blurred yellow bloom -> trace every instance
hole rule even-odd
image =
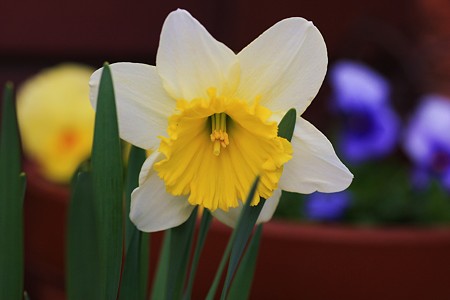
[[[72,64],[64,64],[43,71],[24,83],[17,93],[17,111],[23,146],[24,154],[40,166],[42,175],[49,180],[61,183],[68,182],[79,164],[84,160],[89,157],[92,145],[95,113],[89,103],[89,78],[93,71],[90,67]]]

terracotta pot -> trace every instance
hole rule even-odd
[[[448,283],[450,279],[450,229],[357,229],[349,227],[306,225],[274,221],[265,225],[259,257],[251,295],[251,299],[367,299],[421,299],[443,299],[449,296]],[[65,187],[55,186],[35,176],[28,171],[28,188],[25,202],[26,288],[33,300],[53,300],[65,299],[64,265],[66,220],[69,192]],[[219,223],[213,223],[198,270],[193,299],[203,299],[207,292],[231,230]],[[161,243],[162,233],[152,235],[151,250],[151,265],[156,266],[157,251]]]

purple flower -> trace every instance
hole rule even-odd
[[[414,178],[415,184],[421,187],[425,186],[428,182],[431,176],[435,176],[440,179],[443,185],[450,190],[450,98],[437,95],[428,95],[423,98],[419,107],[411,119],[406,132],[404,143],[405,150],[415,165],[415,171]]]
[[[332,221],[339,220],[343,215],[348,207],[350,203],[350,194],[346,190],[341,192],[333,193],[324,193],[316,192],[308,196],[306,200],[305,207],[305,213],[307,218],[311,220],[320,221]]]
[[[388,154],[392,151],[396,144],[399,128],[399,119],[390,106],[390,87],[387,81],[380,75],[364,65],[349,61],[342,61],[335,64],[330,73],[331,84],[333,89],[333,99],[336,110],[344,116],[344,129],[341,135],[341,142],[340,147],[343,154],[348,160],[357,163],[368,159],[382,157]]]

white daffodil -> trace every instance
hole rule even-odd
[[[155,150],[142,167],[138,187],[132,194],[130,218],[140,230],[149,232],[167,229],[182,224],[189,216],[196,205],[210,210],[214,216],[224,223],[234,227],[244,200],[256,176],[260,175],[260,182],[252,205],[258,204],[260,197],[267,199],[258,221],[263,222],[271,218],[277,205],[282,190],[302,193],[339,191],[348,187],[353,177],[347,168],[340,162],[327,138],[304,118],[297,117],[293,138],[291,142],[277,136],[279,120],[292,107],[301,115],[318,92],[326,73],[327,63],[326,47],[320,32],[312,23],[300,18],[291,18],[280,21],[237,54],[213,38],[202,25],[185,10],[177,10],[169,14],[163,26],[155,66],[133,63],[116,63],[111,66],[117,104],[120,135],[125,140],[142,148]],[[91,76],[91,101],[95,108],[101,69]]]

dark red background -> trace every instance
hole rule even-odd
[[[450,229],[414,229],[410,228],[382,229],[366,229],[337,226],[332,227],[326,226],[305,225],[272,221],[264,226],[263,235],[250,299],[363,300],[401,300],[448,299],[450,276]],[[34,300],[65,300],[64,288],[65,284],[65,238],[68,190],[54,186],[33,176],[28,183],[25,210],[26,288]],[[201,258],[192,299],[204,299],[207,293],[227,242],[230,231],[226,226],[216,222],[212,227],[206,241],[205,249]],[[151,254],[150,264],[153,275],[162,239],[162,233],[151,234]],[[33,171],[28,170],[29,177]]]
[[[61,1],[1,0],[0,8],[0,83],[11,80],[18,84],[44,67],[67,61],[82,62],[98,68],[104,62],[129,61],[154,63],[162,23],[169,12],[177,8],[186,8],[219,40],[238,51],[278,20],[292,16],[301,16],[313,21],[322,33],[327,44],[330,60],[348,56],[378,58],[373,52],[382,50],[401,57],[407,57],[420,48],[423,25],[432,14],[423,15],[423,4],[428,0],[370,1],[350,0],[332,1],[296,0],[212,1],[204,0],[166,1],[134,0]],[[449,231],[385,230],[354,230],[346,228],[306,227],[273,223],[266,226],[255,278],[252,299],[437,299],[447,299],[450,279],[450,235]],[[25,204],[26,287],[33,300],[48,299],[64,299],[64,239],[68,191],[30,178]],[[202,299],[211,280],[229,231],[219,224],[215,224],[215,234],[210,235],[205,252],[209,253],[208,262],[200,265],[199,274],[204,274],[204,285],[197,285],[194,291],[194,299]],[[320,127],[325,121],[321,116],[324,103],[316,100],[306,114]],[[156,233],[152,246],[153,259],[161,236]],[[380,40],[385,43],[374,47],[373,40]],[[326,88],[320,91],[318,98],[326,92]],[[380,64],[389,65],[385,60]]]
[[[330,61],[344,57],[361,58],[375,61],[379,65],[380,56],[384,60],[387,47],[389,56],[401,56],[416,62],[415,58],[409,58],[417,43],[418,35],[423,23],[420,3],[427,0],[369,1],[347,0],[338,1],[328,0],[235,0],[219,1],[197,0],[166,0],[154,1],[144,0],[122,1],[117,0],[71,1],[47,0],[41,1],[19,0],[0,1],[0,10],[2,14],[0,21],[0,84],[11,79],[17,86],[25,79],[43,68],[67,61],[85,63],[97,68],[107,61],[111,63],[122,61],[140,62],[154,64],[162,24],[168,13],[176,8],[185,8],[195,17],[218,39],[237,52],[277,21],[292,16],[301,16],[314,22],[323,35],[328,47]],[[324,102],[316,101],[306,112],[306,117],[320,129],[324,129],[326,119],[322,113],[325,106]],[[318,99],[322,99],[327,92],[326,84],[319,92]],[[380,64],[392,68],[392,62],[383,60]],[[422,72],[398,69],[403,72],[416,74]],[[414,83],[409,86],[418,86]]]

